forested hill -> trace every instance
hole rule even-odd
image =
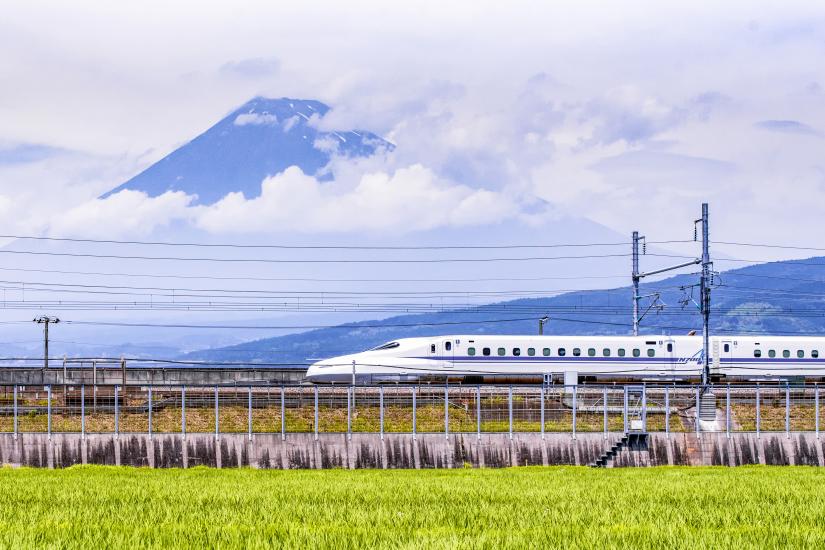
[[[444,334],[537,334],[539,318],[547,314],[551,319],[545,328],[545,334],[629,334],[631,330],[631,288],[625,287],[616,289],[573,292],[551,297],[521,299],[466,309],[404,315],[248,342],[234,346],[191,352],[186,358],[218,361],[299,362],[363,350],[395,338]],[[825,334],[825,258],[812,258],[804,260],[767,263],[724,272],[714,280],[712,296],[712,330],[717,333],[799,334]],[[642,294],[661,293],[658,302],[664,307],[650,310],[642,321],[642,333],[682,334],[694,329],[701,330],[701,321],[696,304],[691,299],[691,290],[679,288],[698,283],[698,275],[680,275],[642,286]],[[698,289],[693,288],[692,299],[698,300]],[[649,298],[642,303],[643,312],[651,302]]]

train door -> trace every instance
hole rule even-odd
[[[675,341],[671,337],[667,337],[664,342],[665,346],[665,361],[664,370],[667,375],[674,376],[678,374],[677,370],[678,366],[676,362]]]
[[[454,364],[454,360],[455,346],[454,342],[450,340],[444,340],[442,343],[442,354],[443,364],[444,368],[453,368]]]
[[[720,357],[721,361],[720,361],[722,369],[728,369],[732,366],[735,342],[731,340],[722,340],[721,342]]]

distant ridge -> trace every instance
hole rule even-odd
[[[262,179],[283,171],[290,166],[299,166],[305,173],[329,180],[331,175],[320,173],[330,160],[332,150],[350,157],[363,157],[373,155],[379,148],[392,148],[391,144],[373,133],[363,130],[319,131],[309,121],[322,118],[331,108],[320,101],[285,98],[275,99],[256,97],[238,108],[209,129],[126,182],[105,194],[104,198],[125,189],[142,191],[151,196],[157,196],[169,191],[181,191],[198,197],[197,204],[212,204],[231,192],[242,192],[248,199],[260,195]]]

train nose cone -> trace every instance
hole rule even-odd
[[[342,362],[342,358],[338,357],[318,361],[310,365],[305,376],[306,380],[312,383],[346,383],[352,381],[351,367],[347,366],[348,362]]]

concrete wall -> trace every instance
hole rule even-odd
[[[187,467],[202,465],[216,467],[301,468],[422,468],[493,467],[532,465],[588,465],[620,438],[622,434],[578,434],[575,440],[568,434],[516,434],[482,434],[480,439],[474,434],[419,434],[414,438],[409,434],[386,434],[383,439],[377,434],[326,434],[289,434],[283,440],[280,434],[254,434],[251,441],[246,434],[222,435],[216,441],[215,434],[165,435],[129,434],[87,434],[84,438],[79,434],[0,434],[0,463],[17,466],[64,467],[76,464],[100,464],[157,467]],[[812,433],[770,434],[730,434],[674,434],[652,433],[649,437],[649,449],[642,451],[622,451],[613,462],[612,466],[769,464],[778,465],[824,465],[825,442]]]

